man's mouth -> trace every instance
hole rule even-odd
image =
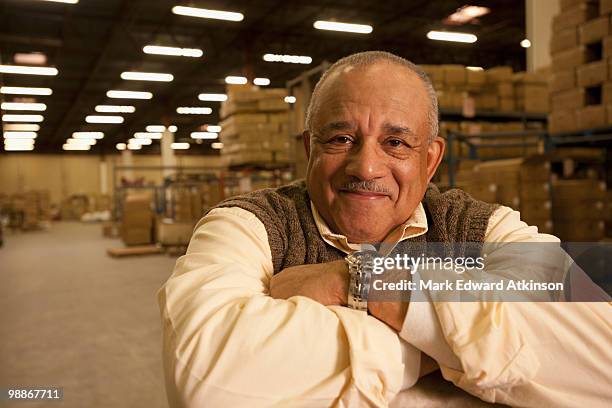
[[[344,190],[342,189],[338,191],[343,195],[350,199],[361,200],[375,200],[387,198],[389,196],[387,193],[367,191],[357,190]]]

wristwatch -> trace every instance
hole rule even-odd
[[[364,244],[361,251],[354,252],[345,258],[348,265],[349,275],[348,302],[348,307],[361,311],[368,311],[368,299],[374,262],[374,258],[380,256],[373,246]]]

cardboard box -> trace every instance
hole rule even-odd
[[[579,45],[579,41],[578,30],[574,27],[570,27],[562,30],[558,32],[552,34],[550,45],[550,54],[556,54]]]
[[[443,65],[444,79],[444,83],[451,85],[461,85],[466,83],[467,79],[466,71],[467,71],[465,67],[461,65]]]
[[[575,220],[603,220],[606,216],[606,210],[607,208],[604,202],[599,200],[589,201],[582,200],[578,201],[564,200],[556,200],[552,208],[555,220],[569,222]]]
[[[139,245],[148,244],[152,243],[152,239],[151,228],[124,227],[122,231],[122,239],[126,245]]]
[[[595,19],[584,23],[579,27],[579,36],[581,44],[589,44],[595,42],[600,41],[609,34],[610,18],[609,16],[603,16]]]
[[[612,13],[612,0],[600,0],[600,15],[604,16],[609,14]]]
[[[517,110],[521,111],[538,113],[549,112],[549,92],[548,87],[536,85],[525,85],[515,87],[516,93],[516,100]]]
[[[586,93],[584,89],[580,88],[575,88],[573,89],[559,92],[552,94],[551,99],[551,107],[553,111],[573,110],[586,106]]]
[[[473,85],[479,87],[481,87],[485,85],[486,81],[486,74],[484,70],[477,71],[473,70],[467,70],[467,84],[469,85]]]
[[[597,3],[597,0],[560,0],[560,7],[561,11],[566,11],[571,9],[580,4],[589,3]]]
[[[194,223],[190,222],[174,222],[171,220],[160,220],[157,224],[157,242],[163,245],[185,245],[189,244],[191,238],[194,230]]]
[[[525,201],[521,199],[521,206],[520,210],[521,214],[521,218],[524,220],[550,220],[552,217],[552,205],[550,200],[541,201],[537,200]]]
[[[588,129],[597,128],[605,126],[606,122],[606,107],[603,105],[592,105],[594,106],[589,106],[579,109],[577,113],[577,124],[579,129]]]
[[[577,130],[576,111],[574,110],[561,110],[551,112],[548,116],[548,126],[549,132],[554,133],[571,132]]]
[[[608,79],[608,61],[606,60],[585,64],[577,68],[577,82],[579,87],[588,87],[602,84],[602,83]]]
[[[604,59],[611,58],[612,56],[612,36],[608,36],[603,39],[602,44],[602,55]]]
[[[561,91],[568,90],[576,87],[577,83],[576,73],[575,69],[570,69],[568,70],[560,70],[553,73],[551,77],[550,90],[551,93],[555,93]]]
[[[573,69],[588,62],[589,60],[589,55],[592,53],[584,46],[578,46],[552,55],[552,60],[551,67],[554,72],[565,70]]]
[[[553,188],[554,200],[569,201],[573,202],[580,201],[604,201],[606,197],[606,187],[605,182],[599,180],[585,179],[580,180],[558,180],[553,183]]]
[[[521,183],[521,188],[519,193],[519,197],[522,202],[530,203],[535,201],[538,202],[542,202],[550,200],[551,195],[550,190],[550,184],[546,181],[539,181],[541,182],[525,183]],[[550,173],[546,173],[547,176]]]
[[[553,34],[566,28],[578,26],[580,24],[593,19],[599,15],[599,9],[596,3],[582,3],[564,11],[553,17]]]
[[[420,65],[420,68],[424,70],[425,71],[432,82],[435,83],[443,82],[444,80],[444,73],[442,68],[438,65]]]
[[[501,67],[496,67],[486,70],[486,74],[487,82],[490,83],[508,82],[512,81],[513,72],[511,67],[503,66],[499,66]]]
[[[569,242],[575,241],[578,242],[597,242],[604,238],[605,226],[604,221],[596,221],[564,222],[558,222],[554,220],[554,225],[555,235],[564,241]]]
[[[608,81],[603,84],[602,89],[602,103],[603,105],[607,105],[612,104],[612,81]]]

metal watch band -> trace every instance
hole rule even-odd
[[[378,254],[374,251],[361,251],[348,255],[346,258],[349,270],[348,307],[362,311],[367,311],[368,298],[369,294],[373,267],[373,259]]]

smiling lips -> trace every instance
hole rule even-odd
[[[361,200],[376,200],[386,198],[389,196],[387,193],[377,192],[368,191],[340,190],[340,193],[350,199]]]

